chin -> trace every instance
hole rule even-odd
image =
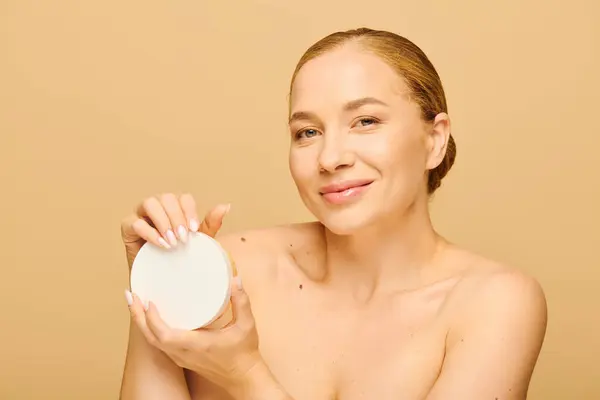
[[[350,207],[346,207],[338,209],[334,209],[327,207],[321,207],[317,210],[311,210],[313,214],[321,223],[324,227],[336,235],[343,236],[347,236],[359,233],[375,223],[376,217],[372,210],[367,210],[363,207],[357,205]]]

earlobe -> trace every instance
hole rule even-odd
[[[439,113],[435,118],[431,126],[429,141],[429,155],[427,163],[427,169],[432,170],[439,166],[443,160],[445,156],[450,137],[450,131],[451,133],[449,116],[445,113]]]

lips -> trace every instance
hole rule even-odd
[[[373,182],[372,180],[349,180],[345,181],[339,182],[325,186],[320,189],[320,193],[323,199],[330,204],[338,206],[349,204],[356,201],[361,198],[364,193],[368,190]]]
[[[324,195],[327,194],[337,193],[341,193],[348,190],[362,187],[366,186],[372,183],[372,180],[366,180],[362,179],[360,180],[353,180],[343,181],[335,183],[325,186],[320,189],[320,194]]]

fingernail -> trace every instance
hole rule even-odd
[[[147,311],[149,307],[149,300],[148,302],[147,300],[143,302],[143,306],[145,311]]]
[[[172,247],[161,237],[159,237],[158,241],[161,246],[167,249],[169,249]]]
[[[237,290],[243,290],[242,282],[240,277],[238,276],[237,276],[233,278],[234,285]]]
[[[197,219],[194,218],[190,220],[189,225],[191,231],[196,232],[198,231],[199,227],[199,223]]]
[[[181,240],[185,243],[187,240],[187,229],[182,225],[181,225],[176,229],[178,230],[178,234]]]
[[[222,208],[223,215],[225,215],[230,211],[231,205],[232,204],[225,204],[220,206],[221,210]]]
[[[125,290],[125,296],[128,306],[131,306],[133,303],[133,299],[132,294],[129,290]]]
[[[177,244],[177,239],[174,233],[171,229],[169,229],[166,234],[167,236],[167,238],[172,246],[176,246]]]

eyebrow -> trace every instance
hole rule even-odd
[[[352,111],[362,107],[365,105],[373,104],[378,105],[386,106],[388,105],[384,102],[376,98],[372,97],[366,97],[354,100],[353,100],[349,102],[344,105],[344,110],[347,111]]]
[[[372,104],[386,106],[388,105],[384,102],[374,97],[365,97],[354,100],[347,102],[342,109],[346,112],[353,111],[362,107],[366,105]],[[302,120],[317,119],[314,113],[303,111],[299,111],[293,113],[290,117],[288,123],[291,123],[298,120]]]

